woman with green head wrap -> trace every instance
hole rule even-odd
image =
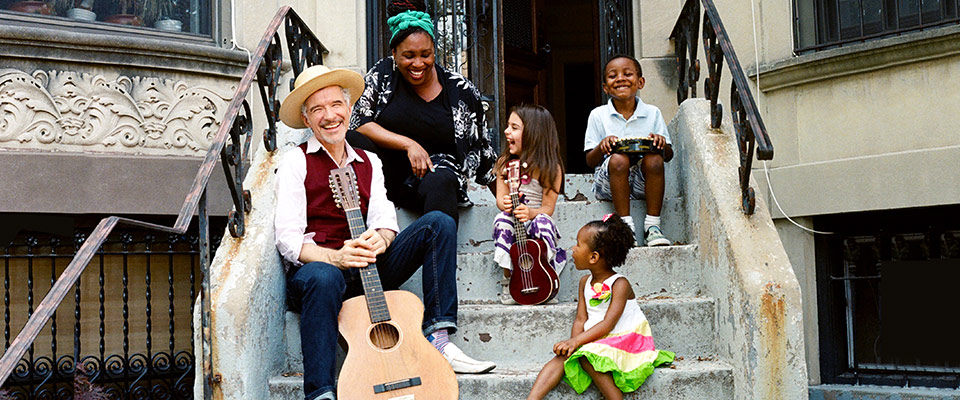
[[[399,206],[423,214],[437,209],[458,221],[458,208],[472,205],[467,195],[467,180],[473,176],[477,185],[488,186],[496,180],[492,171],[497,155],[486,132],[483,110],[478,89],[458,73],[446,70],[436,63],[435,26],[422,0],[391,0],[387,8],[391,55],[379,61],[365,76],[366,89],[354,106],[351,127],[371,140],[384,163],[385,183],[389,198]]]

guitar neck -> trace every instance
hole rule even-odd
[[[371,263],[365,267],[359,269],[359,272],[364,290],[368,309],[370,316],[371,322],[375,323],[387,321],[391,319],[383,291],[376,265]],[[352,239],[358,238],[366,229],[364,219],[360,208],[346,210],[347,217]]]

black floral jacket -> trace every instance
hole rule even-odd
[[[479,91],[471,82],[458,73],[448,71],[437,65],[438,77],[448,96],[452,108],[457,154],[453,155],[439,154],[431,156],[436,168],[450,168],[457,174],[460,184],[458,199],[461,206],[468,206],[472,204],[467,196],[467,182],[470,177],[474,177],[477,184],[485,186],[497,179],[492,169],[498,156],[487,133],[485,119]],[[365,76],[365,89],[354,105],[351,121],[350,129],[354,129],[369,122],[376,122],[381,112],[392,99],[393,94],[402,76],[394,67],[393,56],[388,56],[377,62]]]

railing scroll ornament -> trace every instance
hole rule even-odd
[[[774,154],[772,145],[755,102],[749,89],[748,82],[715,6],[712,0],[686,0],[670,37],[674,41],[679,72],[677,95],[679,104],[689,97],[696,97],[696,85],[699,78],[699,62],[697,58],[697,35],[701,3],[704,7],[702,27],[702,35],[708,66],[708,76],[705,80],[704,91],[711,104],[711,125],[715,130],[720,127],[722,119],[722,106],[719,102],[720,82],[724,60],[731,74],[731,110],[734,129],[736,133],[740,156],[739,179],[743,212],[748,215],[752,215],[755,208],[755,192],[749,185],[749,181],[754,151],[759,160],[771,160]]]

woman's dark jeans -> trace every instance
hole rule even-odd
[[[447,214],[434,211],[424,215],[400,233],[385,253],[379,256],[377,266],[383,290],[395,290],[408,279],[423,265],[422,281],[425,309],[422,329],[425,335],[444,327],[451,333],[456,332],[457,302],[456,269],[456,224]],[[304,369],[304,393],[307,400],[333,390],[338,337],[337,318],[344,300],[364,294],[357,268],[343,271],[327,263],[312,262],[290,270],[287,276],[287,299],[291,310],[301,312],[300,327]]]

